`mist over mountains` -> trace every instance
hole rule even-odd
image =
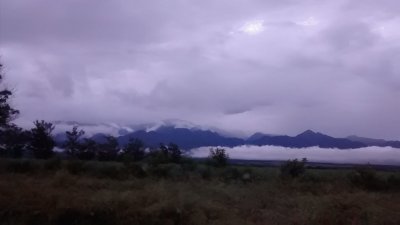
[[[354,149],[372,146],[400,148],[400,141],[390,141],[379,139],[360,137],[354,135],[344,138],[338,138],[329,136],[325,134],[308,130],[295,136],[263,134],[258,132],[248,137],[242,138],[236,137],[217,131],[198,127],[193,124],[181,122],[175,123],[170,121],[157,124],[148,124],[125,126],[120,126],[116,124],[85,124],[74,122],[66,122],[58,121],[54,124],[59,127],[55,136],[57,143],[61,144],[65,139],[65,135],[64,131],[73,126],[78,126],[86,131],[86,136],[98,142],[103,142],[108,135],[112,135],[116,137],[121,146],[125,145],[131,139],[136,138],[140,139],[149,147],[156,147],[161,143],[176,143],[183,149],[188,150],[201,147],[210,146],[214,146],[233,147],[245,145],[263,146],[267,145],[294,148],[318,147],[323,148]]]

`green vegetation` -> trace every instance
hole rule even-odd
[[[305,158],[304,157],[301,161],[297,160],[299,159],[289,160],[281,166],[281,173],[282,177],[291,177],[293,178],[298,177],[304,174],[305,172],[307,159]]]
[[[211,148],[210,151],[209,158],[208,156],[209,163],[217,167],[224,167],[226,166],[228,162],[229,156],[226,152],[225,149],[220,148],[216,148],[216,149]]]
[[[189,159],[182,158],[179,164],[170,162],[154,164],[147,161],[133,162],[109,162],[53,159],[47,160],[28,160],[6,159],[0,160],[0,221],[4,224],[308,224],[378,224],[400,224],[400,172],[386,172],[363,168],[352,170],[305,169],[301,175],[294,177],[283,177],[281,168],[238,166],[215,167],[207,163],[195,162]],[[375,188],[376,182],[380,182],[379,188]]]

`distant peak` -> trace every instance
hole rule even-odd
[[[317,133],[309,129],[300,134],[298,135],[312,135],[317,134]]]
[[[327,135],[317,132],[315,132],[311,130],[307,130],[302,133],[296,136],[297,137],[312,137],[321,136],[319,137],[323,136],[327,136]]]

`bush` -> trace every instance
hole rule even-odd
[[[301,177],[300,181],[310,183],[314,183],[314,184],[323,182],[324,181],[323,177],[320,176],[316,174],[310,173],[306,173]]]
[[[193,159],[184,157],[181,160],[181,165],[184,171],[195,171],[197,167],[197,164]]]
[[[180,178],[184,176],[185,174],[181,166],[177,164],[170,163],[168,164],[162,164],[151,167],[149,171],[150,171],[151,174],[157,177],[164,178]]]
[[[297,159],[292,160],[288,160],[286,163],[282,164],[280,168],[280,172],[282,177],[288,177],[295,178],[300,176],[304,174],[306,170],[306,167],[305,167],[307,160],[308,159],[304,158],[300,161]]]
[[[158,150],[151,150],[147,157],[147,161],[151,167],[154,167],[158,165],[168,163],[169,161],[168,156],[165,152]]]
[[[140,161],[144,159],[145,155],[145,151],[144,144],[141,140],[137,139],[130,139],[127,145],[126,144],[122,150],[122,152],[121,157],[123,161]]]
[[[239,170],[237,168],[231,167],[229,168],[224,169],[223,173],[222,174],[223,179],[227,181],[230,180],[239,180],[237,179],[241,178],[241,174]]]
[[[385,189],[386,187],[386,183],[384,179],[378,176],[378,175],[374,169],[369,166],[365,166],[356,168],[355,169],[352,173],[350,173],[348,177],[350,181],[354,186],[365,189],[370,190],[376,190],[374,191]]]
[[[126,168],[123,164],[116,162],[107,162],[91,161],[89,162],[85,162],[82,168],[82,172],[83,172],[89,176],[100,178],[101,178],[124,179],[128,177],[129,173],[130,172],[126,170]]]
[[[61,167],[61,160],[58,158],[53,158],[49,160],[46,160],[43,165],[43,169],[45,170],[56,171],[54,170],[59,170]]]
[[[246,168],[241,174],[241,178],[244,183],[247,183],[253,181],[254,177],[253,171],[249,168]]]
[[[125,169],[127,172],[135,177],[140,178],[146,177],[147,175],[146,171],[143,168],[140,164],[134,163],[125,163]]]
[[[202,179],[208,180],[211,179],[212,175],[212,172],[210,168],[208,167],[201,166],[200,168],[199,166],[197,170]]]
[[[127,177],[128,173],[127,171],[124,171],[124,167],[121,165],[117,163],[107,163],[101,162],[103,163],[94,162],[96,163],[90,163],[87,165],[87,169],[90,174],[91,175],[98,178],[107,178],[118,179],[122,179]]]
[[[400,190],[400,174],[393,175],[393,174],[389,176],[387,180],[387,184],[390,189],[395,190]]]
[[[71,160],[66,163],[66,170],[71,174],[76,175],[81,173],[85,170],[84,163],[83,161],[75,160]]]
[[[112,136],[107,136],[106,138],[106,142],[99,145],[97,151],[97,159],[100,161],[114,161],[116,160],[118,156],[119,148],[118,142],[116,138]]]
[[[14,173],[27,173],[32,172],[36,169],[35,168],[31,161],[27,160],[8,160],[6,166],[6,171]]]

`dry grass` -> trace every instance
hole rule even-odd
[[[158,178],[151,176],[144,178],[125,177],[121,179],[101,178],[85,174],[74,175],[63,168],[54,172],[35,172],[21,173],[1,172],[0,177],[0,224],[130,224],[286,224],[310,225],[315,224],[331,225],[336,224],[351,224],[355,225],[374,224],[379,225],[400,224],[400,191],[368,191],[352,186],[346,179],[347,171],[310,171],[319,179],[303,180],[280,180],[277,169],[253,168],[256,179],[251,182],[214,178],[204,179],[196,175],[174,178]]]

